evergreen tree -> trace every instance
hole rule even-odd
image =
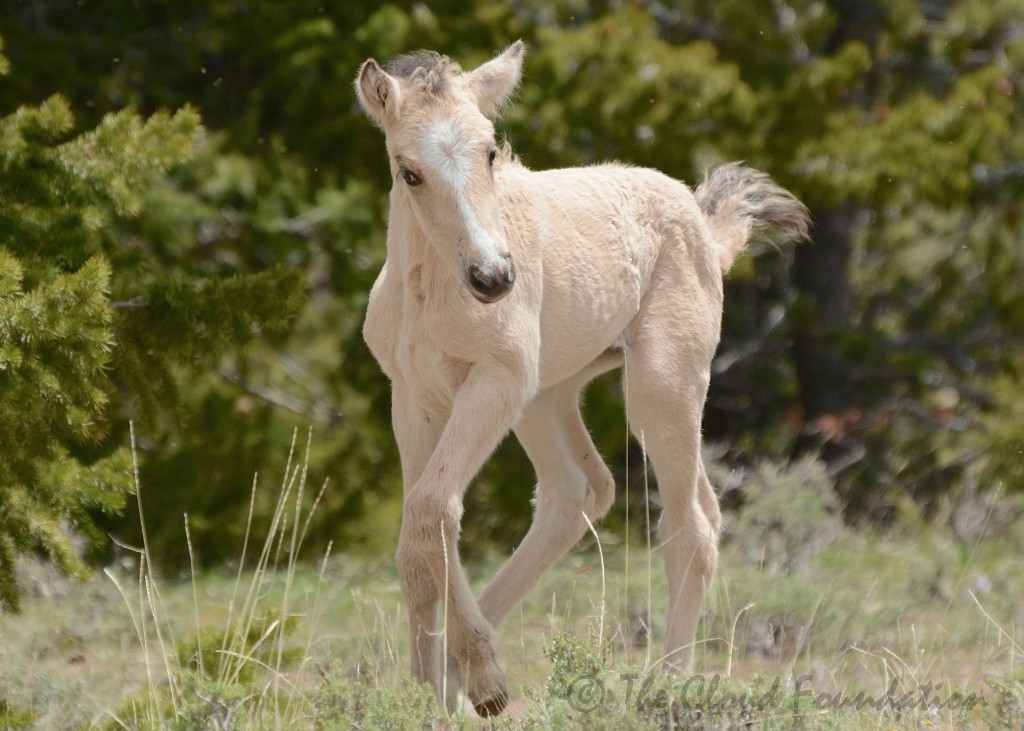
[[[115,420],[135,414],[151,420],[176,408],[178,374],[249,342],[260,333],[286,328],[302,281],[291,273],[272,269],[230,277],[180,267],[174,272],[152,266],[171,239],[144,238],[145,222],[165,219],[174,207],[165,205],[174,196],[183,197],[174,176],[201,151],[203,135],[196,112],[187,108],[173,115],[158,113],[145,120],[130,110],[109,114],[93,129],[74,135],[72,113],[63,97],[54,96],[37,106],[24,106],[0,121],[0,445],[0,606],[18,608],[15,559],[23,551],[42,551],[66,574],[81,575],[85,569],[74,543],[75,536],[94,546],[103,542],[93,516],[119,514],[131,490],[130,458],[123,440],[110,439]]]

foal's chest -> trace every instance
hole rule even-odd
[[[473,302],[464,302],[460,292],[422,280],[418,266],[399,274],[390,269],[371,294],[364,331],[368,343],[387,374],[394,381],[399,381],[422,406],[434,412],[446,412],[480,349],[477,318],[472,317]]]
[[[433,314],[414,307],[406,309],[406,315],[399,324],[396,346],[396,367],[400,376],[423,406],[435,412],[447,412],[457,390],[465,379],[471,363],[459,349],[453,347],[451,325],[443,322]]]

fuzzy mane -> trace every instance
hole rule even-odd
[[[462,70],[460,66],[449,58],[434,51],[419,50],[401,55],[391,59],[384,65],[384,70],[391,75],[401,78],[409,82],[419,84],[423,90],[432,95],[441,95],[445,91],[448,81],[452,76],[460,74]]]

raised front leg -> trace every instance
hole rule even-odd
[[[455,398],[449,418],[419,479],[406,493],[398,557],[408,568],[425,567],[442,604],[447,647],[461,665],[468,695],[480,716],[499,714],[508,701],[505,677],[495,661],[495,644],[493,628],[483,616],[471,592],[459,559],[458,550],[463,495],[470,481],[504,436],[518,420],[524,406],[533,397],[535,378],[497,363],[483,362],[473,366]]]

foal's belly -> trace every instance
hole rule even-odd
[[[616,267],[611,276],[591,280],[586,287],[572,287],[559,283],[546,283],[541,319],[540,388],[547,388],[574,376],[609,349],[621,347],[624,332],[637,313],[645,283],[644,272],[625,264]]]
[[[590,365],[601,355],[611,349],[621,348],[622,335],[633,316],[623,316],[604,323],[604,327],[585,327],[574,330],[570,322],[568,329],[556,328],[544,328],[548,337],[543,336],[540,366],[540,388],[548,388],[571,378]]]

